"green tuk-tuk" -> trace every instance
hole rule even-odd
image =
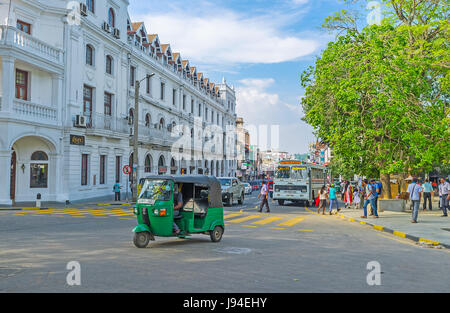
[[[144,178],[134,211],[137,217],[138,225],[133,229],[135,246],[139,248],[145,248],[151,239],[153,242],[155,236],[166,237],[179,237],[184,238],[193,234],[208,234],[213,242],[219,242],[224,232],[224,225],[221,186],[217,178],[205,176],[151,176]],[[179,211],[179,215],[174,216],[174,205],[177,205],[180,192],[183,205]],[[174,222],[182,233],[177,235],[174,231]]]

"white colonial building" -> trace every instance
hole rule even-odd
[[[128,15],[128,0],[83,0],[78,2],[63,0],[13,0],[0,3],[0,205],[9,205],[13,202],[34,201],[39,193],[44,201],[73,201],[112,196],[112,185],[118,180],[125,188],[129,178],[122,171],[124,165],[132,164],[135,82],[141,80],[138,117],[139,127],[139,154],[138,177],[154,174],[203,174],[219,176],[235,176],[235,134],[227,129],[236,125],[235,109],[236,105],[235,91],[224,82],[214,84],[195,67],[165,44],[142,23],[134,23]]]

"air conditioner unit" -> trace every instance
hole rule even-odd
[[[86,118],[85,116],[81,115],[76,115],[75,125],[76,127],[85,128],[87,127]]]
[[[114,28],[113,35],[115,38],[120,39],[120,30],[116,28]]]
[[[80,3],[80,14],[83,16],[87,16],[87,7],[85,3]]]
[[[109,33],[110,33],[111,29],[110,25],[106,22],[103,22],[102,27],[103,30]]]

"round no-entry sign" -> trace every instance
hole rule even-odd
[[[132,171],[130,166],[129,165],[125,165],[123,168],[123,173],[127,175],[131,174]]]

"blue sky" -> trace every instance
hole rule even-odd
[[[188,0],[174,0],[170,1],[152,0],[130,0],[129,14],[134,22],[144,20],[148,33],[158,33],[162,43],[170,43],[174,52],[180,52],[183,59],[189,59],[191,66],[195,66],[214,81],[220,82],[224,76],[228,83],[235,86],[237,94],[237,113],[250,125],[279,125],[279,143],[273,142],[275,148],[294,153],[305,153],[314,137],[312,128],[300,120],[303,114],[300,104],[300,99],[304,92],[300,85],[300,75],[308,66],[313,65],[316,57],[329,41],[336,37],[320,28],[326,17],[337,11],[348,8],[342,0]],[[258,143],[258,134],[252,134],[252,143]]]

